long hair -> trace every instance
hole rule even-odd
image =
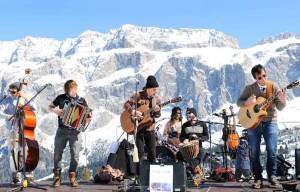
[[[175,107],[172,109],[171,116],[171,121],[174,121],[177,114],[177,111],[181,111],[180,112],[182,111],[180,107]],[[182,115],[181,113],[179,120],[180,121],[182,121]]]

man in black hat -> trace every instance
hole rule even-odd
[[[135,111],[132,106],[137,102],[137,108],[143,105],[149,105],[149,108],[152,108],[154,112],[151,115],[152,123],[147,125],[143,127],[139,127],[139,131],[137,132],[136,139],[136,144],[138,149],[138,153],[140,161],[142,161],[144,156],[144,149],[146,145],[146,147],[148,154],[147,158],[149,162],[154,162],[156,158],[156,149],[155,126],[155,119],[161,116],[160,109],[160,99],[157,95],[159,89],[159,85],[156,80],[155,76],[148,76],[146,84],[144,88],[136,94],[130,97],[124,106],[125,110],[126,110],[134,116],[142,117],[143,114],[139,111]]]

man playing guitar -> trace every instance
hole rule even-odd
[[[267,98],[274,94],[278,93],[277,97],[273,100],[272,104],[267,107],[267,116],[263,118],[256,128],[249,128],[247,133],[251,154],[252,173],[253,172],[255,179],[253,184],[253,188],[258,189],[263,187],[262,167],[260,161],[260,151],[261,137],[263,136],[266,144],[267,158],[267,170],[268,180],[270,183],[270,187],[279,187],[279,183],[276,178],[276,172],[277,168],[276,161],[277,150],[278,128],[276,120],[276,109],[281,110],[286,106],[286,94],[281,90],[272,82],[267,80],[267,74],[265,69],[262,65],[258,64],[252,68],[251,72],[253,77],[257,81],[252,84],[247,86],[246,87],[238,99],[237,104],[240,107],[253,105],[256,101],[256,97],[262,97]]]
[[[155,76],[149,76],[146,83],[145,87],[139,92],[130,97],[124,105],[125,110],[126,110],[134,116],[137,115],[138,118],[142,118],[143,114],[139,111],[135,111],[132,107],[137,101],[137,109],[142,105],[149,105],[149,108],[153,108],[154,112],[151,115],[152,119],[152,123],[143,127],[139,127],[139,130],[136,135],[136,147],[137,145],[139,159],[142,161],[143,160],[145,143],[148,154],[148,161],[154,162],[156,158],[156,148],[155,125],[155,118],[160,117],[160,98],[156,95],[159,89],[159,85],[156,80]]]

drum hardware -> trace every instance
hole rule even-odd
[[[176,148],[172,148],[170,144],[166,145],[162,145],[156,146],[156,157],[159,162],[163,164],[167,164],[170,163],[175,162],[177,161],[177,157],[178,149]]]

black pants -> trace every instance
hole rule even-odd
[[[61,170],[62,165],[61,167],[62,156],[67,143],[69,143],[71,158],[70,163],[69,172],[75,172],[77,171],[77,167],[78,165],[80,148],[81,146],[79,142],[78,135],[79,134],[76,130],[64,128],[58,128],[56,134],[54,144],[54,170]]]
[[[146,149],[148,154],[147,158],[149,162],[154,162],[156,158],[156,144],[155,131],[146,131],[146,129],[143,129],[138,132],[136,136],[136,144],[138,149],[138,153],[140,161],[142,161],[144,156],[145,151],[145,147]]]

